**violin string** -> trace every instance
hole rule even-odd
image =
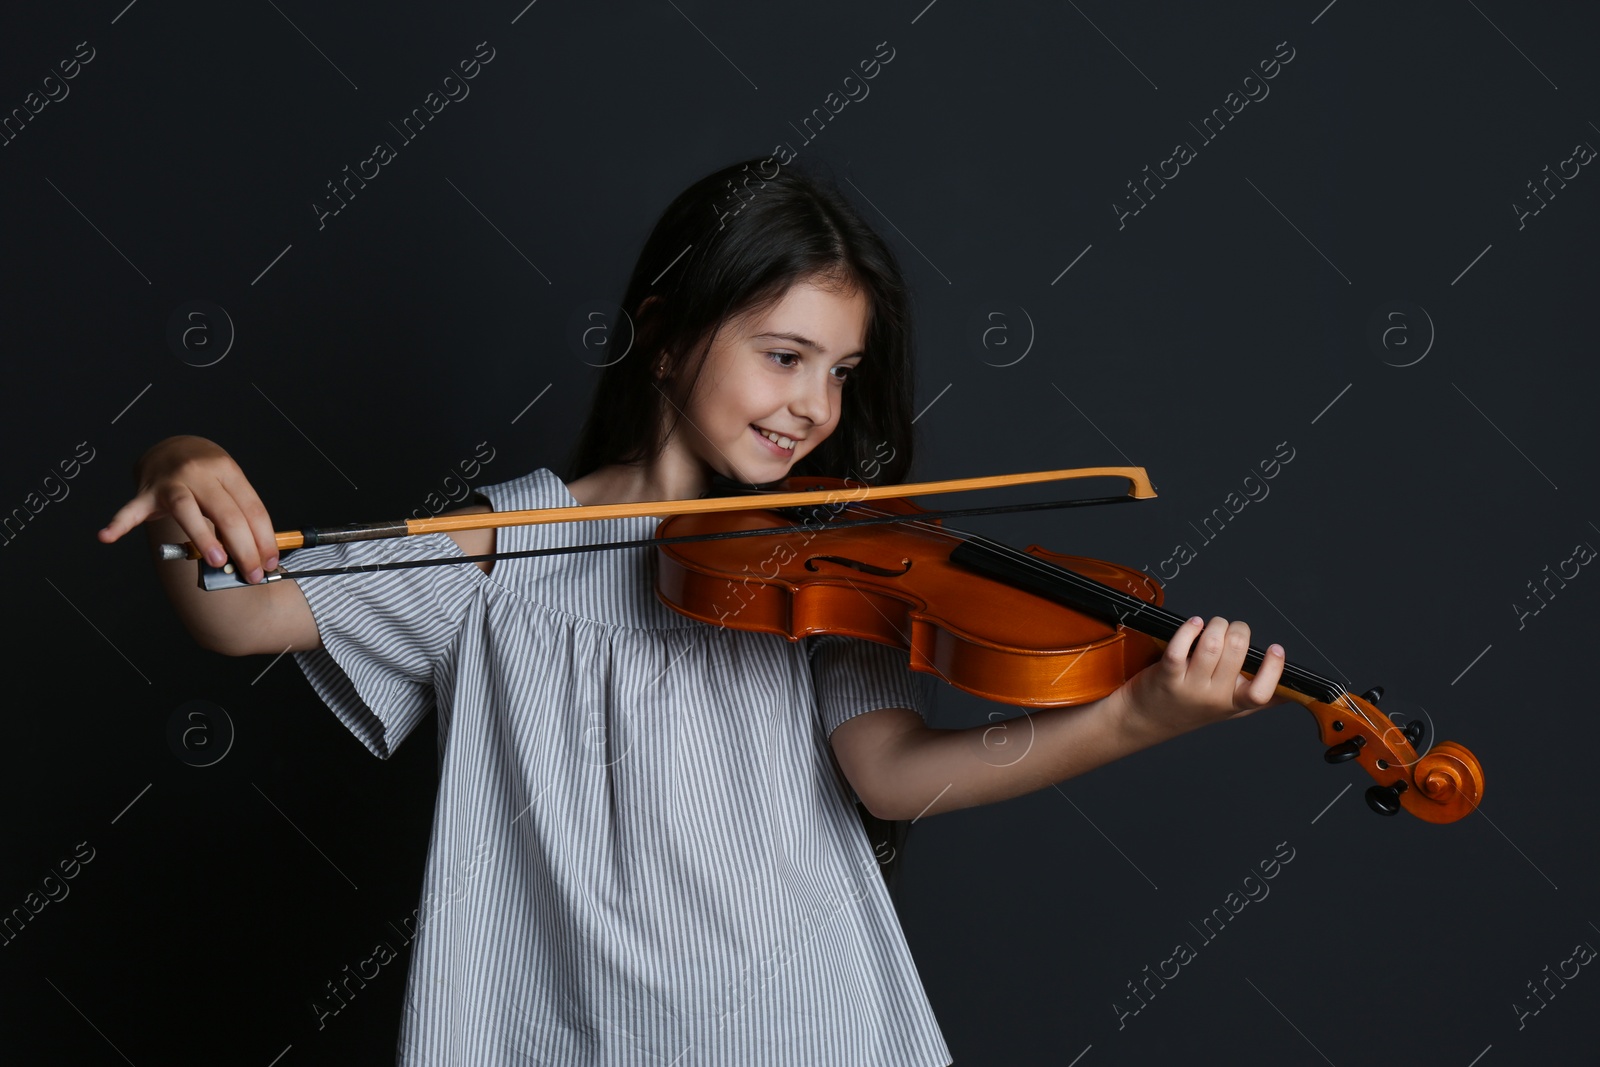
[[[1061,580],[1074,587],[1122,604],[1129,609],[1128,614],[1154,616],[1174,629],[1186,622],[1188,618],[1062,567],[983,536],[932,524],[919,520],[909,520],[904,525],[914,528],[921,528],[980,543],[986,548],[1044,576]],[[1307,686],[1320,688],[1324,694],[1334,694],[1332,703],[1342,703],[1371,727],[1377,729],[1363,710],[1349,701],[1349,690],[1342,684],[1286,662],[1284,670],[1285,684],[1307,695]],[[856,504],[852,509],[881,515],[881,510],[866,504]],[[1261,651],[1252,646],[1248,651],[1261,655]]]
[[[976,540],[987,548],[1039,574],[1063,580],[1069,584],[1126,605],[1132,614],[1154,615],[1175,629],[1186,622],[1187,618],[1076,573],[1067,568],[1045,561],[1000,542],[978,535],[914,521],[907,524],[916,527],[922,526],[969,540]],[[1370,719],[1365,710],[1354,704],[1347,686],[1285,661],[1283,684],[1309,696],[1308,686],[1323,690],[1318,695],[1332,694],[1330,703],[1341,704],[1381,736],[1384,732]],[[869,505],[858,505],[861,510],[874,511]],[[1261,651],[1252,646],[1247,651],[1262,655]]]

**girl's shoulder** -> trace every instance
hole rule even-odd
[[[440,516],[481,514],[488,512],[503,512],[565,506],[575,502],[558,476],[548,468],[540,468],[507,480],[479,486],[467,497],[464,506],[441,512]],[[492,555],[506,540],[496,536],[497,530],[493,528],[450,531],[449,535],[465,556]],[[475,565],[486,574],[492,573],[494,560],[479,560]]]
[[[566,485],[551,468],[541,467],[507,480],[479,485],[467,503],[479,505],[487,504],[493,511],[500,512],[572,505],[576,503]]]

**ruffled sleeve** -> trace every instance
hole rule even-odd
[[[878,642],[832,634],[807,637],[809,662],[818,713],[828,736],[847,719],[868,711],[894,707],[911,709],[927,722],[932,678],[911,670],[907,652]]]
[[[296,583],[312,609],[323,647],[294,654],[297,662],[320,698],[374,755],[387,760],[434,705],[433,678],[455,643],[468,605],[476,599],[483,572],[472,563],[312,577]],[[449,534],[437,533],[403,538],[299,548],[284,557],[282,565],[287,572],[403,560],[463,555]]]

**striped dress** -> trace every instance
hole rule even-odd
[[[437,711],[440,777],[397,1050],[401,1067],[631,1065],[937,1067],[951,1062],[846,782],[833,761],[827,736],[852,715],[889,706],[924,711],[928,678],[910,672],[903,651],[828,634],[799,641],[702,624],[666,608],[654,593],[655,549],[636,548],[497,561],[489,576],[473,564],[309,578],[299,583],[316,620],[323,647],[294,656],[322,700],[373,754],[386,760],[432,708]],[[285,570],[462,554],[448,534],[297,549],[284,558]],[[499,551],[653,536],[658,518],[636,518],[503,528],[495,535]],[[544,468],[478,491],[496,511],[578,505],[559,477]]]

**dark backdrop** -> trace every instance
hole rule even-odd
[[[1381,683],[1387,709],[1474,749],[1488,773],[1482,810],[1451,826],[1371,813],[1355,766],[1328,767],[1308,714],[1291,704],[1197,733],[1029,796],[919,821],[905,853],[905,932],[959,1064],[1592,1063],[1600,915],[1588,760],[1600,733],[1591,706],[1595,455],[1593,346],[1579,302],[1595,289],[1594,16],[1573,6],[1482,3],[977,4],[485,3],[327,8],[292,0],[235,7],[116,0],[8,18],[0,43],[6,388],[0,586],[11,616],[0,909],[39,908],[0,948],[0,1043],[15,1062],[383,1063],[392,1055],[409,952],[393,931],[415,909],[436,783],[431,721],[386,764],[370,756],[315,697],[291,660],[223,658],[195,647],[160,596],[141,533],[107,548],[93,534],[131,493],[130,465],[156,439],[191,432],[221,441],[257,484],[279,528],[425,513],[459,490],[463,462],[477,485],[563,462],[598,374],[595,341],[650,225],[674,193],[713,168],[781,146],[831,170],[901,255],[917,292],[919,479],[1110,463],[1146,466],[1161,496],[1138,506],[975,519],[968,525],[1000,539],[1149,567],[1179,611],[1231,617],[1357,692]],[[310,1002],[383,939],[402,952],[320,1029]],[[970,726],[1013,711],[940,686],[936,725]],[[1234,892],[1270,890],[1207,941],[1196,928]],[[349,167],[378,173],[337,211],[327,186]],[[458,95],[407,141],[400,120],[444,91]],[[1178,976],[1139,1003],[1128,984],[1177,965]],[[1244,880],[1273,855],[1293,855],[1266,884]],[[443,80],[477,54],[470,82]]]

